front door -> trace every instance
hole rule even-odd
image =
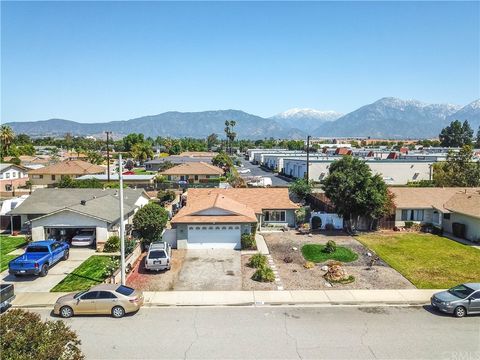
[[[90,291],[81,296],[77,301],[77,305],[75,306],[74,313],[79,314],[95,314],[96,312],[96,300],[98,296],[99,291]]]

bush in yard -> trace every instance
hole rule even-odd
[[[133,220],[133,224],[134,228],[140,235],[142,237],[145,244],[149,244],[152,242],[161,238],[162,232],[165,227],[168,220],[168,213],[164,208],[157,204],[153,203],[149,203],[138,210],[135,214]]]
[[[252,277],[253,280],[261,282],[272,282],[275,280],[275,276],[272,269],[270,267],[266,266],[262,266],[256,270]]]
[[[125,255],[127,256],[131,254],[134,250],[137,244],[137,241],[134,239],[126,239],[125,242]]]
[[[242,249],[254,250],[256,249],[256,245],[255,236],[252,234],[242,234],[241,239],[241,243]]]
[[[117,258],[113,256],[112,256],[110,261],[105,268],[105,272],[104,273],[106,277],[113,277],[113,275],[120,266],[120,260]]]
[[[116,252],[120,251],[120,240],[119,236],[113,235],[111,236],[110,236],[104,246],[103,251],[109,253]]]
[[[85,359],[80,349],[80,341],[75,332],[65,325],[64,321],[42,321],[40,315],[19,309],[12,309],[1,316],[0,327],[0,351],[2,359],[7,360],[27,359],[64,360],[74,360]]]
[[[413,221],[405,221],[404,226],[407,230],[408,229],[412,228],[413,224],[414,224]]]
[[[259,253],[252,255],[247,265],[250,267],[255,268],[259,268],[267,265],[267,260],[266,256],[260,253]]]
[[[337,247],[336,243],[332,240],[329,240],[326,245],[323,252],[331,254],[335,252],[337,248]]]
[[[172,190],[159,190],[157,196],[157,197],[160,201],[160,204],[163,205],[171,202],[175,200],[176,196],[176,193]]]

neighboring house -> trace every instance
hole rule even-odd
[[[47,155],[38,155],[33,156],[27,155],[22,155],[17,158],[20,160],[20,165],[27,167],[31,165],[36,165],[34,166],[40,165],[44,166],[48,165],[51,161],[51,157]],[[9,162],[16,157],[8,156],[10,157],[5,157],[4,160]]]
[[[187,181],[190,183],[194,183],[207,182],[211,179],[219,178],[224,175],[224,170],[214,165],[203,162],[190,162],[178,165],[159,173],[161,175],[165,176],[170,181]]]
[[[211,163],[214,156],[208,155],[213,153],[197,153],[196,152],[197,156],[187,155],[174,155],[153,159],[149,161],[145,162],[145,169],[148,171],[160,171],[165,163],[171,163],[177,165],[185,163],[202,162]],[[190,153],[181,153],[184,154],[192,154]],[[203,154],[199,156],[198,154]]]
[[[220,248],[241,249],[241,234],[250,233],[261,226],[272,225],[295,227],[295,210],[299,207],[289,199],[288,188],[271,188],[261,189],[239,188],[231,189],[190,189],[186,196],[186,205],[172,218],[172,226],[176,229],[177,243],[178,248],[200,249]]]
[[[80,160],[68,160],[60,162],[38,169],[30,170],[28,173],[31,184],[36,187],[43,187],[50,186],[59,182],[64,177],[77,178],[84,175],[95,174],[105,174],[106,168],[102,166],[96,165]]]
[[[16,188],[25,186],[28,179],[27,171],[29,171],[25,167],[13,164],[1,163],[0,166],[0,191],[14,191]]]
[[[118,235],[120,219],[119,198],[117,189],[55,189],[47,188],[35,190],[29,197],[7,214],[11,216],[20,216],[23,229],[30,228],[33,241],[51,238],[70,240],[80,229],[90,229],[95,230],[98,250],[102,248],[109,236]],[[148,203],[150,197],[141,189],[124,189],[124,218],[126,226],[132,223],[134,213],[140,208]]]
[[[147,175],[125,174],[122,176],[124,185],[132,187],[138,187],[147,188],[153,186],[156,175]],[[104,174],[100,175],[85,175],[77,178],[76,180],[96,179],[104,183],[108,183],[108,176]],[[119,178],[118,174],[110,174],[110,182],[118,182]]]
[[[441,228],[446,232],[453,233],[452,224],[457,223],[464,224],[466,229],[465,238],[476,242],[480,237],[480,188],[439,188],[390,187],[389,189],[394,196],[395,210],[395,226],[404,227],[406,222],[410,222],[422,224],[431,224]]]
[[[0,230],[9,232],[21,230],[21,216],[16,216],[6,215],[20,205],[29,195],[23,195],[21,196],[9,199],[2,199],[0,207]],[[13,223],[13,228],[11,227]]]

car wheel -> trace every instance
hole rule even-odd
[[[61,317],[64,318],[69,318],[73,316],[73,309],[71,307],[67,306],[62,306],[64,307],[61,307],[59,312]]]
[[[465,316],[466,314],[466,309],[462,306],[457,306],[459,307],[455,308],[454,313],[455,317],[456,317],[460,318]]]
[[[112,308],[112,316],[115,318],[120,318],[124,316],[125,314],[125,310],[120,306],[116,306]]]
[[[68,259],[69,257],[69,250],[66,250],[64,253],[63,259],[64,261]]]
[[[48,273],[48,265],[46,264],[45,263],[42,267],[39,275],[42,277],[46,276]]]

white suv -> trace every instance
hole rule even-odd
[[[171,266],[171,247],[168,243],[162,242],[155,242],[150,245],[148,253],[145,259],[145,270],[153,270],[158,271],[168,269],[166,270],[170,270]]]

